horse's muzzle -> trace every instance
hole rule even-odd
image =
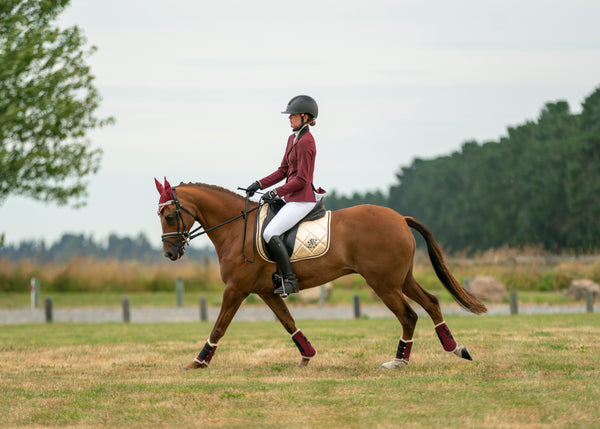
[[[175,261],[182,257],[184,254],[184,246],[182,245],[170,244],[164,251],[164,256],[168,258],[173,261]]]

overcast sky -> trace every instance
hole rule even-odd
[[[74,0],[59,20],[61,27],[76,25],[83,29],[90,45],[99,48],[89,61],[103,100],[98,116],[115,116],[117,124],[90,133],[91,144],[104,150],[101,172],[89,178],[88,206],[78,210],[11,197],[0,208],[0,229],[10,244],[29,239],[55,240],[65,232],[82,233],[102,241],[111,233],[132,237],[143,231],[155,246],[160,244],[160,226],[156,214],[157,194],[152,178],[166,176],[174,184],[191,181],[215,184],[234,190],[272,172],[279,165],[290,129],[287,116],[281,114],[291,96],[311,94],[320,105],[319,117],[313,131],[317,144],[315,186],[348,194],[354,191],[386,190],[396,182],[395,173],[416,158],[432,158],[459,150],[463,142],[497,140],[512,126],[536,119],[545,102],[567,100],[573,112],[580,112],[580,103],[600,85],[600,2],[575,0],[471,1],[328,0],[293,2],[277,0],[233,1],[165,0]]]

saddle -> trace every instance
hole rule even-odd
[[[329,234],[331,215],[331,211],[325,209],[323,199],[321,199],[317,205],[299,222],[281,236],[290,257],[291,262],[303,259],[315,258],[321,256],[326,253],[329,247]],[[256,223],[255,227],[256,237],[256,247],[261,257],[267,261],[275,262],[263,237],[263,231],[268,224],[285,204],[284,200],[276,200],[274,203],[262,205],[256,217]]]

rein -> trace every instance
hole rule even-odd
[[[201,235],[205,234],[241,218],[244,218],[244,231],[242,249],[246,262],[254,262],[247,259],[245,255],[245,247],[247,220],[247,215],[252,212],[258,209],[260,206],[248,210],[248,205],[249,197],[246,195],[245,208],[239,215],[217,225],[206,229],[202,226],[200,221],[192,212],[182,205],[180,204],[174,188],[172,190],[173,200],[168,201],[159,205],[160,208],[169,205],[176,205],[177,232],[173,232],[162,234],[161,238],[163,242],[168,241],[169,238],[180,238],[184,241],[184,245],[188,245],[191,240]],[[196,229],[189,231],[186,226],[181,212],[182,210],[191,216],[199,225]],[[182,231],[180,231],[180,220],[182,227]]]

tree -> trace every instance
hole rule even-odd
[[[569,152],[566,157],[566,180],[565,184],[567,197],[566,206],[570,215],[565,221],[567,232],[572,240],[571,247],[588,248],[598,249],[600,232],[600,86],[582,103],[583,110],[581,114],[580,133],[571,143]]]
[[[61,205],[72,202],[75,207],[83,204],[87,185],[85,177],[96,172],[100,166],[101,150],[91,148],[86,136],[87,131],[113,122],[113,118],[100,119],[93,115],[102,99],[93,84],[94,78],[84,60],[95,51],[95,47],[84,50],[86,40],[78,26],[62,30],[52,23],[68,4],[70,0],[1,0],[0,8],[0,205],[11,193],[43,201],[51,201]]]
[[[479,251],[508,245],[513,247],[540,246],[551,251],[573,250],[578,251],[597,250],[600,240],[600,97],[600,88],[586,98],[581,115],[572,114],[566,100],[545,104],[536,122],[528,121],[522,125],[508,128],[508,136],[501,138],[499,142],[466,142],[459,152],[429,160],[416,159],[397,174],[398,184],[390,188],[389,206],[403,214],[413,215],[428,226],[442,245],[452,250]]]

